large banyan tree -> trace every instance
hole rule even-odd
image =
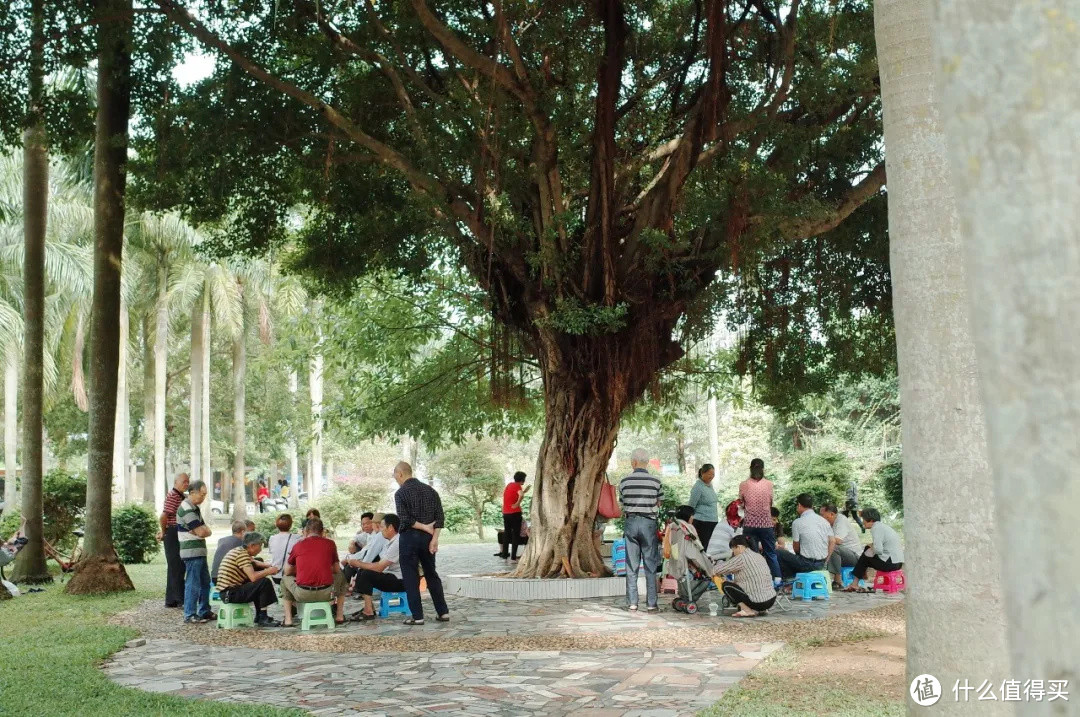
[[[786,388],[820,379],[823,366],[857,365],[889,343],[881,120],[869,0],[593,0],[589,2],[370,0],[242,0],[185,7],[177,0],[154,0],[158,8],[219,61],[211,76],[188,87],[162,84],[159,115],[143,119],[138,142],[141,202],[183,206],[197,220],[229,219],[231,250],[264,250],[287,243],[294,250],[293,264],[331,286],[346,287],[365,273],[389,268],[410,274],[452,256],[484,293],[503,348],[530,358],[542,378],[545,419],[532,508],[532,537],[519,576],[598,575],[604,568],[591,534],[598,496],[623,411],[654,387],[661,372],[683,356],[685,343],[715,320],[718,311],[748,327],[739,360],[782,400]]]

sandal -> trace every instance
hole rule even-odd
[[[404,620],[402,624],[408,626],[418,626],[424,624],[424,620],[420,619],[418,620],[411,617],[405,620]]]
[[[339,620],[335,618],[335,623],[338,627],[339,626],[346,624],[346,620],[343,618]]]
[[[450,618],[449,614],[444,614],[446,615],[441,615],[436,618],[437,623],[438,622],[449,622]]]

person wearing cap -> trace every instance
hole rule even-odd
[[[257,532],[249,532],[242,537],[242,546],[231,549],[223,558],[218,570],[218,579],[216,585],[224,603],[253,603],[256,610],[255,625],[262,627],[274,627],[281,624],[268,616],[267,607],[277,602],[277,595],[270,577],[278,572],[278,568],[272,565],[260,570],[256,570],[253,558],[260,552],[265,542],[263,536]]]

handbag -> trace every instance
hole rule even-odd
[[[615,519],[620,518],[622,514],[616,492],[616,487],[604,479],[601,488],[597,510],[597,515],[606,519]]]

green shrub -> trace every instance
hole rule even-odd
[[[448,532],[462,532],[475,528],[474,521],[474,511],[465,503],[455,499],[452,499],[444,504],[444,529]]]
[[[128,564],[149,562],[159,551],[159,544],[155,537],[159,526],[152,511],[139,504],[127,504],[113,511],[111,524],[114,546],[121,561]]]
[[[903,483],[902,462],[898,457],[882,464],[875,473],[875,480],[884,496],[895,510],[903,511]]]
[[[820,451],[814,453],[802,452],[797,455],[792,463],[790,473],[790,480],[791,484],[815,480],[820,480],[828,482],[844,493],[855,478],[855,470],[849,458],[844,454],[833,451]]]
[[[834,503],[842,508],[845,494],[830,481],[817,479],[798,482],[794,481],[790,483],[777,504],[780,514],[780,518],[785,528],[785,534],[789,533],[791,524],[798,516],[795,508],[798,494],[809,493],[814,497],[814,507],[818,508],[825,503]]]
[[[6,541],[18,530],[21,524],[21,513],[18,507],[13,507],[4,511],[3,516],[0,520],[0,542]]]
[[[71,532],[81,523],[86,501],[86,474],[72,474],[58,468],[51,471],[43,477],[43,500],[44,538],[62,552],[70,551],[74,546],[77,539]]]
[[[358,503],[352,491],[342,489],[336,485],[329,492],[318,497],[313,506],[319,510],[324,529],[328,536],[333,536],[335,529],[346,527],[352,520],[356,516],[363,512],[364,508]],[[294,523],[298,524],[303,519],[302,515],[299,522],[294,514]]]

